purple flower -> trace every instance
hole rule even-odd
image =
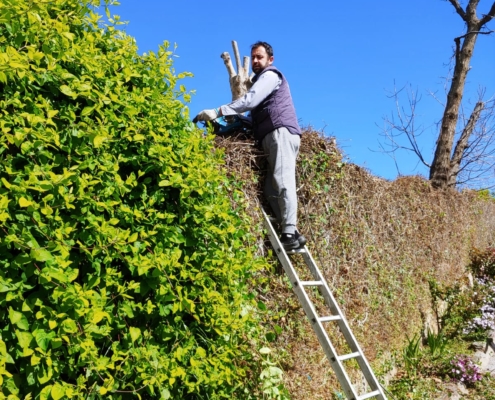
[[[458,355],[451,361],[451,365],[456,366],[451,371],[451,376],[454,381],[458,381],[463,382],[467,384],[472,384],[480,380],[481,380],[481,376],[479,367],[470,360],[467,356],[463,355]]]

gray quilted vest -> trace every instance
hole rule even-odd
[[[278,90],[273,92],[256,107],[251,111],[251,115],[253,123],[254,139],[260,141],[269,133],[278,128],[284,127],[288,129],[291,134],[301,135],[301,131],[299,126],[288,83],[282,73],[275,66],[269,66],[253,78],[253,83],[257,81],[262,74],[268,71],[273,71],[278,74],[282,82]]]

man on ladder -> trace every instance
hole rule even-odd
[[[293,250],[305,246],[307,239],[297,231],[296,159],[300,148],[301,132],[287,81],[283,74],[273,65],[274,58],[272,46],[265,42],[257,42],[251,46],[251,61],[252,69],[255,74],[252,87],[245,95],[231,103],[214,109],[202,110],[192,121],[209,121],[219,117],[240,114],[250,110],[252,118],[254,137],[261,145],[267,157],[269,168],[265,181],[264,193],[282,230],[280,240],[285,250]]]

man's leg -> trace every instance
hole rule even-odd
[[[300,143],[300,136],[291,134],[286,128],[279,128],[267,135],[262,142],[263,148],[268,157],[269,170],[265,182],[265,195],[269,201],[275,214],[281,225],[282,229],[282,233],[294,235],[296,229],[297,217],[296,169],[296,159],[298,154]]]
[[[279,196],[278,191],[274,188],[273,183],[273,171],[269,163],[267,174],[266,172],[264,187],[264,193],[265,197],[268,201],[274,214],[278,224],[280,224],[282,220],[282,216],[278,201]],[[264,153],[267,155],[269,153]]]

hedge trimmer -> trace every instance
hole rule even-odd
[[[207,122],[203,122],[203,126],[206,127],[209,123],[213,128],[213,134],[220,136],[228,136],[234,134],[241,133],[250,134],[252,129],[252,123],[250,118],[243,115],[232,115],[230,116],[222,116],[215,119]]]

